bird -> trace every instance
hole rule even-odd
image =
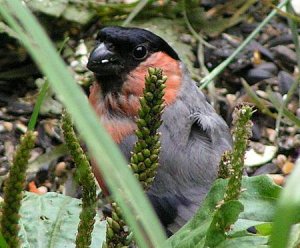
[[[145,77],[149,67],[160,68],[167,77],[164,99],[165,107],[162,116],[162,123],[159,129],[161,146],[159,159],[160,165],[154,180],[151,186],[146,193],[161,223],[164,227],[168,236],[172,235],[191,219],[203,201],[217,176],[218,168],[221,157],[224,152],[232,148],[232,138],[227,124],[216,112],[206,99],[205,95],[199,90],[177,53],[166,41],[157,35],[145,29],[130,27],[109,26],[101,29],[97,35],[95,45],[88,58],[87,68],[94,73],[95,80],[90,88],[89,101],[107,131],[119,147],[126,159],[130,161],[131,152],[137,139],[135,133],[137,128],[136,120],[140,106],[139,100],[143,93]],[[106,194],[109,194],[99,170],[92,164],[95,176],[99,184]]]

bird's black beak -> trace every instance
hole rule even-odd
[[[108,49],[105,43],[101,43],[95,47],[91,53],[88,61],[87,68],[97,74],[101,74],[103,75],[108,74],[113,70],[115,66],[117,66],[119,61],[118,57],[115,53],[115,52]]]

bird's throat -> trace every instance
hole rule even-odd
[[[95,76],[97,83],[101,85],[101,92],[104,96],[108,94],[109,93],[115,93],[120,92],[123,84],[123,81],[122,76],[118,75],[101,75],[95,74]]]

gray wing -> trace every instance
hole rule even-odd
[[[188,77],[179,94],[176,102],[166,108],[163,117],[163,124],[159,130],[162,134],[161,140],[162,146],[160,157],[160,167],[158,173],[152,186],[148,193],[153,202],[153,204],[160,212],[165,214],[169,211],[174,218],[165,223],[169,231],[173,232],[177,230],[191,218],[205,197],[217,175],[220,158],[224,151],[231,149],[232,141],[228,126],[225,122],[215,111],[195,85]]]

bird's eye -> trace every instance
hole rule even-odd
[[[137,59],[143,59],[147,56],[148,52],[146,47],[142,45],[138,45],[140,46],[135,47],[133,51],[133,56]]]

